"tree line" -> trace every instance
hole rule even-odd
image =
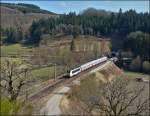
[[[132,10],[127,11],[123,13],[121,9],[120,9],[118,13],[110,12],[112,13],[100,15],[99,14],[91,15],[93,16],[87,14],[86,11],[78,15],[75,14],[77,13],[71,13],[62,15],[58,18],[41,19],[41,20],[37,22],[33,22],[33,23],[30,29],[31,42],[38,42],[40,41],[40,37],[42,34],[46,34],[55,35],[61,33],[67,34],[68,35],[72,35],[75,37],[80,34],[87,35],[91,35],[95,36],[106,35],[113,33],[113,34],[117,34],[123,36],[125,36],[131,32],[134,32],[139,30],[143,32],[148,33],[150,28],[149,20],[150,16],[148,13],[136,13],[136,11]]]
[[[38,21],[34,21],[31,26],[27,34],[26,33],[27,37],[24,39],[30,43],[38,44],[42,38],[40,37],[44,34],[48,34],[52,36],[62,33],[68,35],[73,35],[74,38],[80,34],[83,35],[89,35],[98,36],[103,35],[103,36],[111,34],[117,34],[123,36],[125,36],[131,32],[140,31],[147,33],[149,33],[150,27],[149,21],[150,15],[147,13],[136,13],[136,11],[135,10],[131,10],[124,12],[120,9],[118,13],[112,12],[108,12],[100,11],[95,9],[95,10],[88,9],[77,15],[76,13],[72,12],[68,14],[59,15],[59,17],[55,18],[42,19]],[[14,33],[12,29],[7,29],[6,32],[9,30],[10,32]],[[7,32],[6,35],[10,35]]]
[[[129,70],[139,72],[149,73],[150,67],[150,61],[149,63],[150,59],[149,60],[150,56],[150,35],[142,32],[140,31],[135,31],[137,32],[132,32],[127,35],[123,42],[123,48],[122,50],[118,52],[118,59],[119,59],[117,63],[119,67],[121,67],[127,70]]]
[[[142,59],[149,59],[150,55],[150,35],[145,33],[140,32],[142,31],[138,31],[136,32],[132,32],[128,35],[127,36],[125,40],[124,41],[124,48],[127,52],[128,50],[133,52],[135,56],[136,56],[140,55]]]

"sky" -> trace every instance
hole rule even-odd
[[[92,0],[86,1],[85,0],[71,1],[68,0],[68,1],[50,1],[46,0],[48,1],[37,0],[39,1],[34,0],[30,0],[26,1],[22,0],[15,1],[11,0],[7,1],[2,0],[1,2],[12,3],[26,3],[38,5],[41,9],[43,9],[60,14],[72,12],[80,13],[83,10],[90,7],[98,9],[102,9],[110,11],[118,12],[120,8],[121,8],[123,12],[127,10],[132,9],[136,10],[136,12],[149,12],[149,1],[144,0],[138,1],[135,0],[131,1],[124,0],[113,1],[115,0],[110,1],[104,0],[96,1]]]

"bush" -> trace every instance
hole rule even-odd
[[[136,59],[133,60],[130,65],[130,69],[133,71],[140,71],[141,67],[141,60],[140,56],[137,56]]]
[[[0,114],[3,116],[4,115],[8,116],[6,115],[12,115],[13,113],[13,115],[17,113],[21,107],[21,103],[20,103],[16,101],[11,102],[6,98],[2,98],[0,102],[1,104]]]
[[[93,96],[94,96],[98,97],[99,95],[99,84],[101,83],[97,82],[96,77],[95,79],[93,74],[89,76],[85,79],[80,82],[80,86],[77,86],[73,87],[71,95],[72,98],[74,98],[74,97],[83,102],[88,104],[89,99]]]
[[[148,61],[144,61],[142,65],[142,68],[143,72],[149,73],[150,69],[150,62]]]
[[[9,114],[11,107],[8,99],[5,98],[1,100],[1,105],[0,114],[3,115],[9,115]]]

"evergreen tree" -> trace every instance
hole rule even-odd
[[[16,43],[16,30],[15,29],[10,27],[11,28],[6,29],[6,34],[7,36],[5,40],[3,41],[6,43],[10,43],[8,44],[12,43]]]
[[[143,72],[150,73],[150,62],[148,61],[144,61],[142,65],[142,68]]]
[[[37,42],[37,44],[40,40],[40,36],[44,34],[50,34],[54,36],[55,35],[62,33],[68,35],[73,35],[74,38],[76,38],[79,34],[90,35],[96,36],[100,34],[104,36],[106,35],[113,34],[117,34],[123,37],[127,35],[132,32],[137,31],[139,30],[143,32],[148,33],[150,28],[149,19],[150,17],[148,13],[137,13],[133,10],[125,11],[127,12],[122,12],[122,9],[120,9],[118,13],[109,12],[96,10],[96,14],[94,15],[88,15],[88,12],[85,16],[85,12],[81,13],[78,15],[74,13],[64,14],[59,16],[61,17],[57,18],[42,19],[36,22],[33,22],[31,26],[30,31],[31,43]],[[89,12],[90,8],[88,11]]]
[[[72,39],[70,47],[70,50],[73,51],[75,50],[75,43],[74,39]]]
[[[76,25],[73,27],[73,38],[77,38],[80,33],[80,27]]]

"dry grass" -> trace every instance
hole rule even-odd
[[[68,96],[63,96],[63,97],[60,103],[60,107],[62,112],[64,112],[69,109],[69,101],[67,97]]]
[[[144,92],[143,97],[144,98],[148,96],[148,92],[145,92],[149,90],[148,84],[143,82],[139,83],[132,79],[134,79],[137,77],[143,77],[147,78],[149,76],[144,74],[129,72],[124,72],[118,68],[115,64],[111,63],[108,64],[110,65],[107,65],[102,69],[89,75],[88,77],[81,81],[79,86],[74,86],[68,95],[68,97],[65,97],[64,102],[62,100],[62,104],[61,106],[63,110],[64,113],[70,114],[81,115],[81,113],[85,113],[81,111],[81,107],[84,108],[86,108],[88,103],[88,99],[90,96],[94,96],[98,95],[99,88],[101,84],[102,83],[106,83],[104,82],[110,81],[118,77],[124,78],[130,81],[129,89],[130,87],[130,89],[136,86],[143,85],[145,85],[146,90],[145,88]],[[97,112],[94,110],[93,114],[95,114]],[[85,105],[84,106],[84,101],[87,104]],[[69,101],[69,106],[68,104]],[[67,100],[67,104],[66,102]]]
[[[40,19],[43,18],[55,17],[55,15],[48,14],[36,13],[32,13],[24,14],[17,10],[8,8],[6,7],[2,7],[1,5],[0,9],[1,7],[1,25],[3,28],[14,27],[17,25],[15,24],[20,24],[18,25],[23,26],[26,31],[27,31],[29,27],[32,23],[32,22]]]
[[[110,63],[107,65],[102,69],[98,70],[98,71],[88,75],[87,78],[82,79],[79,86],[75,85],[69,93],[67,98],[66,96],[63,100],[62,98],[61,106],[63,110],[64,113],[71,114],[79,115],[81,113],[85,113],[81,111],[80,107],[82,107],[84,106],[84,102],[88,102],[89,97],[92,96],[99,96],[99,88],[102,83],[106,83],[106,82],[110,81],[116,77],[117,77],[122,74],[122,72],[115,64],[111,63]],[[66,102],[67,100],[67,104]]]

